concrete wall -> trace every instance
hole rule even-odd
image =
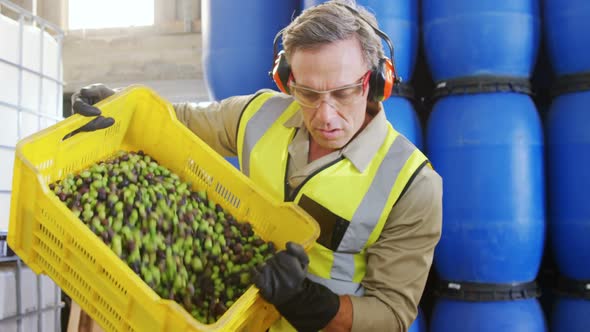
[[[91,34],[79,32],[75,33],[69,33],[64,40],[63,48],[64,76],[66,83],[65,92],[72,92],[88,84],[100,82],[112,86],[124,86],[134,83],[146,84],[155,89],[174,101],[187,100],[198,101],[207,99],[207,93],[204,87],[201,63],[201,33],[160,33],[153,31],[138,31],[138,29],[121,29]]]
[[[155,0],[155,25],[151,27],[117,28],[97,30],[69,31],[64,40],[63,47],[64,77],[66,84],[64,92],[71,93],[88,84],[100,82],[114,87],[119,87],[137,83],[148,85],[170,101],[198,101],[209,100],[203,80],[203,74],[201,66],[200,0]]]

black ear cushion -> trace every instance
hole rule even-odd
[[[370,75],[369,82],[369,89],[368,100],[370,101],[379,102],[383,100],[384,96],[384,91],[386,78],[385,69],[383,64],[383,60],[380,60],[378,66],[372,70]]]
[[[273,74],[272,76],[275,83],[280,90],[286,94],[290,94],[290,90],[288,85],[291,74],[291,70],[283,50],[277,55],[277,59],[275,61],[275,66],[273,70]]]
[[[390,97],[392,88],[396,82],[396,76],[394,67],[389,58],[383,58],[379,60],[377,67],[372,70],[369,80],[369,86],[368,101],[381,102]]]

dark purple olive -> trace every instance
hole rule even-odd
[[[107,199],[107,193],[105,189],[101,187],[97,190],[98,194],[98,200],[101,201],[106,201]]]

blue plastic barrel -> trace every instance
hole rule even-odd
[[[418,1],[412,0],[357,0],[356,3],[366,8],[376,16],[380,29],[388,35],[392,42],[394,47],[394,58],[397,74],[402,77],[404,81],[410,81],[416,61],[419,36],[418,13]],[[306,8],[325,2],[325,0],[303,0],[303,7]],[[384,49],[386,56],[389,56],[389,50],[384,42]]]
[[[419,306],[418,310],[418,314],[415,320],[410,326],[408,330],[408,332],[427,332],[427,324],[422,310]]]
[[[460,77],[479,75],[490,75],[520,77],[529,77],[533,69],[540,39],[540,19],[538,0],[423,0],[422,6],[424,50],[434,81],[440,81]]]
[[[545,36],[553,68],[557,75],[571,74],[579,72],[586,72],[590,71],[590,57],[586,56],[590,53],[590,41],[587,34],[590,30],[590,1],[586,0],[544,0],[544,21]]]
[[[590,178],[590,132],[589,128],[590,120],[590,90],[561,94],[554,99],[546,119],[548,158],[549,234],[556,263],[561,274],[571,279],[580,280],[590,280],[590,202],[589,198]]]
[[[268,75],[273,63],[273,38],[280,29],[289,24],[292,16],[299,8],[299,1],[291,0],[278,1],[274,0],[202,0],[203,65],[205,80],[211,99],[218,100],[231,96],[253,93],[262,88],[275,88],[274,84]]]
[[[545,211],[544,152],[542,125],[532,100],[528,95],[510,92],[489,92],[446,96],[437,101],[428,120],[426,137],[427,153],[434,167],[444,180],[442,237],[435,252],[435,267],[442,280],[497,284],[530,282],[535,279],[542,259],[545,231]]]
[[[437,300],[435,305],[430,323],[430,332],[539,332],[547,331],[547,326],[543,312],[537,299],[529,299],[509,301],[471,302],[461,301],[442,298]]]
[[[569,297],[560,297],[554,304],[550,321],[552,332],[563,332],[588,331],[590,324],[590,299],[585,299]]]
[[[225,157],[226,160],[233,166],[237,169],[240,170],[239,163],[238,157]]]
[[[402,97],[394,96],[384,101],[383,105],[386,117],[395,129],[403,135],[419,149],[423,149],[423,133],[420,120],[410,100]]]

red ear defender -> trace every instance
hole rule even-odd
[[[280,51],[276,57],[272,71],[271,76],[273,80],[281,92],[286,94],[290,94],[290,90],[288,85],[291,74],[290,66],[287,62],[286,57],[284,51]]]
[[[389,58],[382,58],[375,69],[371,73],[369,84],[369,90],[368,101],[381,102],[390,97],[394,85],[397,81],[394,65]]]

